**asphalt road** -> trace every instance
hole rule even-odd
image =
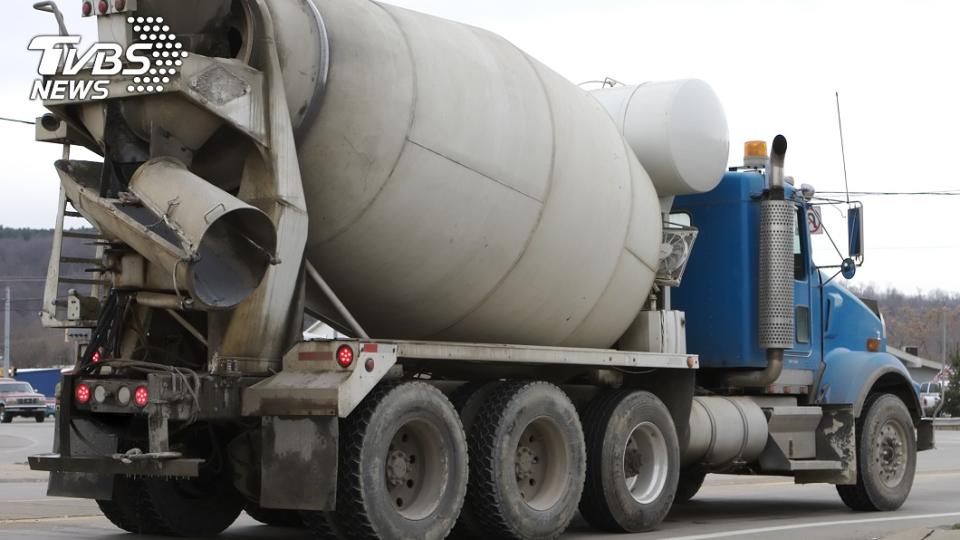
[[[917,478],[911,497],[898,512],[865,514],[851,512],[841,503],[832,486],[820,485],[794,486],[788,478],[756,478],[711,475],[699,495],[689,504],[676,508],[657,531],[638,535],[604,535],[593,532],[581,521],[575,521],[565,538],[581,540],[620,539],[758,539],[846,540],[884,538],[896,532],[923,527],[937,527],[960,523],[960,431],[938,431],[938,449],[920,454]],[[45,497],[45,474],[28,471],[24,464],[28,454],[49,451],[52,441],[52,421],[44,424],[19,419],[12,424],[0,425],[0,539],[130,539],[130,535],[121,532],[100,516],[93,501]],[[225,540],[267,538],[281,540],[306,540],[310,537],[302,531],[268,528],[243,515],[221,538]]]

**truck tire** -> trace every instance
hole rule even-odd
[[[163,524],[152,508],[144,490],[144,486],[142,480],[116,475],[114,480],[112,500],[97,500],[96,502],[104,516],[116,526],[125,531],[136,534],[172,536],[175,534]]]
[[[443,539],[449,534],[462,507],[467,485],[467,447],[462,425],[450,401],[438,389],[423,382],[388,383],[376,387],[341,424],[337,498],[334,527],[345,532],[348,537],[361,539],[396,538]]]
[[[35,421],[38,423],[42,423],[44,422],[46,417],[45,413],[36,413],[35,417]]]
[[[247,501],[244,507],[244,511],[252,518],[256,521],[265,525],[277,527],[296,528],[300,528],[304,527],[304,522],[299,512],[295,510],[277,509],[267,509],[252,501]]]
[[[243,498],[231,485],[219,478],[209,479],[200,478],[181,480],[173,480],[148,478],[143,481],[148,501],[147,507],[153,512],[156,519],[169,532],[160,534],[183,537],[204,537],[215,536],[227,528],[236,520],[243,508]]]
[[[844,503],[850,508],[857,511],[889,511],[898,509],[905,501],[911,491],[916,467],[916,436],[911,416],[904,402],[895,395],[879,393],[869,397],[856,424],[857,440],[857,483],[853,485],[838,485],[837,490]]]
[[[681,468],[678,483],[677,492],[674,498],[673,504],[685,504],[692,500],[701,488],[707,473],[698,467]]]
[[[301,519],[304,525],[314,540],[335,540],[348,537],[342,531],[338,534],[339,528],[336,527],[334,517],[332,512],[315,511],[300,511]]]
[[[5,423],[12,423],[13,419],[13,415],[6,411],[5,406],[0,406],[0,422]]]
[[[220,443],[223,438],[214,425],[198,423],[178,433],[177,439],[171,442],[171,449],[180,451],[187,456],[204,458],[205,462],[200,466],[200,475],[194,478],[174,479],[148,477],[141,480],[143,497],[140,507],[141,519],[157,523],[164,531],[157,534],[185,537],[202,537],[215,536],[231,525],[243,510],[245,498],[234,486],[231,471],[225,456],[226,448]]]
[[[480,521],[483,538],[555,539],[565,530],[576,512],[583,488],[586,454],[580,420],[574,405],[560,388],[545,382],[505,382],[497,384],[484,399],[468,437],[470,452],[470,482],[467,499],[471,511]]]
[[[649,530],[661,523],[671,507],[677,487],[679,472],[679,446],[675,427],[671,416],[665,405],[653,394],[643,391],[624,390],[602,394],[593,400],[586,408],[583,421],[586,427],[587,462],[585,487],[580,506],[581,515],[595,528],[611,532],[640,532]]]
[[[470,382],[461,386],[451,394],[450,399],[460,417],[465,432],[468,438],[478,413],[490,394],[497,386],[499,382]],[[453,530],[452,536],[456,538],[480,538],[481,524],[479,520],[474,514],[470,506],[465,504]]]

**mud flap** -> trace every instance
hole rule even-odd
[[[293,417],[289,416],[263,416],[262,439],[260,507],[271,508],[321,511],[334,510],[336,501],[338,446],[338,418],[334,416]]]
[[[917,451],[924,451],[934,449],[935,445],[934,422],[932,418],[925,418],[920,421],[917,430]]]
[[[53,452],[60,452],[63,446],[60,440],[61,435],[60,422],[65,421],[70,422],[69,428],[62,431],[69,434],[70,439],[66,448],[72,457],[97,457],[110,456],[117,452],[118,439],[111,431],[98,423],[88,419],[57,416]],[[72,472],[51,472],[49,475],[47,495],[51,496],[81,498],[104,500],[112,500],[114,475],[107,474]]]

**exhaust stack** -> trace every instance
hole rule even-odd
[[[188,296],[183,303],[196,309],[211,310],[230,309],[243,301],[258,287],[274,257],[277,239],[274,224],[264,212],[243,202],[192,173],[180,161],[170,158],[158,158],[146,162],[133,175],[127,191],[118,199],[99,196],[100,163],[58,160],[56,167],[67,195],[75,207],[109,239],[126,244],[170,276],[172,289]]]
[[[796,209],[793,202],[785,199],[784,166],[787,143],[785,136],[779,135],[774,140],[767,173],[768,189],[760,205],[759,248],[759,327],[758,332],[759,346],[767,350],[767,368],[760,370],[730,373],[725,378],[726,384],[736,387],[763,387],[775,381],[781,375],[785,350],[793,348],[794,342],[794,270],[793,243]]]

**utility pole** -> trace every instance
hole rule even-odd
[[[947,363],[946,340],[946,321],[947,309],[945,305],[942,311],[942,363],[945,367]]]
[[[11,293],[9,285],[6,288],[5,310],[4,321],[4,340],[3,363],[3,372],[0,377],[5,377],[9,376],[10,370],[10,331],[11,301]]]

